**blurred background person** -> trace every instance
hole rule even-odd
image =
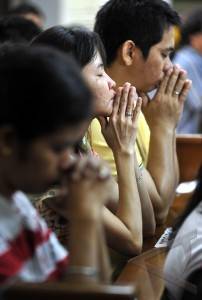
[[[37,6],[33,4],[27,3],[23,3],[19,5],[14,7],[9,10],[9,14],[14,15],[18,15],[25,18],[25,19],[30,20],[35,23],[38,27],[42,28],[44,27],[45,17],[45,16],[41,9]]]
[[[196,9],[191,12],[187,17],[182,25],[182,38],[180,48],[176,53],[173,60],[174,64],[178,64],[188,72],[188,77],[192,82],[192,87],[189,93],[185,102],[183,114],[179,123],[178,128],[178,133],[202,133],[202,6],[200,9]]]
[[[41,32],[41,29],[34,23],[30,20],[26,20],[25,18],[19,16],[11,15],[9,16],[5,16],[0,18],[0,42],[1,44],[5,42],[18,43],[28,43],[36,36]]]

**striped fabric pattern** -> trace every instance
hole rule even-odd
[[[30,282],[41,282],[50,280],[54,280],[60,277],[68,262],[68,253],[59,243],[54,233],[49,229],[44,221],[38,214],[25,195],[21,192],[18,192],[13,195],[12,199],[6,199],[0,196],[0,283],[9,283],[9,281],[18,280]]]

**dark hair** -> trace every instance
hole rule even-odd
[[[27,43],[29,42],[36,36],[41,32],[41,29],[35,24],[31,21],[19,16],[16,16],[12,15],[14,16],[5,16],[0,18],[0,43],[8,42],[19,43]]]
[[[45,18],[44,14],[38,6],[28,3],[25,3],[15,6],[9,10],[9,14],[21,15],[28,14],[33,14],[38,16],[42,18]]]
[[[164,31],[171,25],[177,25],[180,21],[178,14],[165,1],[161,0],[110,0],[100,8],[97,14],[94,30],[99,34],[104,44],[107,56],[107,65],[109,65],[115,60],[118,48],[127,40],[133,40],[134,42],[141,50],[145,59],[147,58],[151,47],[161,41]]]
[[[46,30],[40,34],[33,40],[32,45],[36,45],[40,44],[53,46],[60,50],[70,54],[75,57],[80,66],[83,67],[94,59],[98,51],[100,54],[104,63],[105,63],[105,52],[104,47],[98,34],[92,31],[91,31],[84,27],[80,26],[74,26],[65,28],[61,26],[55,26]]]
[[[202,7],[199,9],[193,10],[186,18],[185,22],[182,25],[181,31],[182,35],[182,38],[181,45],[189,44],[189,40],[191,35],[198,33],[202,33]]]
[[[189,202],[189,203],[184,212],[178,219],[173,227],[172,241],[173,241],[177,233],[187,217],[197,206],[202,200],[202,165],[201,165],[198,176],[198,183],[194,193]],[[171,244],[170,247],[172,244],[171,242]]]
[[[8,125],[13,127],[16,131],[17,135],[22,142],[27,142],[36,137],[48,134],[67,125],[74,126],[83,121],[91,118],[92,97],[90,92],[80,74],[80,69],[72,59],[57,50],[45,47],[39,47],[13,46],[5,45],[0,48],[0,97],[1,101],[0,120],[0,126]]]

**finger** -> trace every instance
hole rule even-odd
[[[140,92],[139,95],[141,97],[142,101],[142,107],[146,107],[147,106],[149,102],[149,98],[148,95],[142,92]]]
[[[162,94],[166,92],[166,87],[167,89],[168,82],[173,71],[173,68],[169,68],[165,74],[163,79],[162,80],[158,89],[157,93],[161,93]]]
[[[178,79],[180,71],[180,69],[175,66],[174,65],[173,71],[168,81],[166,89],[166,94],[171,95],[173,96],[174,88]]]
[[[130,87],[130,83],[125,83],[123,88],[122,95],[120,101],[119,109],[120,115],[120,116],[123,120],[125,117],[126,112],[126,108],[128,100],[129,93]]]
[[[122,93],[123,87],[119,87],[117,90],[116,96],[115,96],[113,104],[113,110],[111,116],[114,116],[118,114],[119,110],[120,100]]]
[[[97,175],[97,178],[101,180],[105,180],[109,178],[110,176],[110,171],[108,167],[104,164],[103,163],[100,167],[99,171]]]
[[[107,117],[102,117],[101,116],[97,117],[97,118],[100,124],[102,130],[105,130],[108,124],[108,122]]]
[[[140,113],[142,105],[142,98],[140,97],[138,97],[135,108],[133,112],[132,122],[133,121],[134,123],[137,119]]]
[[[91,172],[99,169],[100,160],[99,159],[92,156],[85,155],[87,156],[81,156],[83,157],[79,159],[71,175],[71,179],[75,181],[79,181],[80,180],[84,177],[88,176],[93,173]]]
[[[185,70],[181,70],[179,74],[179,76],[174,88],[173,95],[174,96],[176,96],[178,98],[183,88],[185,81],[186,81],[187,73]]]
[[[68,179],[70,180],[77,181],[81,178],[81,174],[83,167],[86,163],[88,156],[84,155],[86,156],[82,156],[84,157],[78,159],[76,164],[75,164],[74,168],[71,173],[68,174]]]
[[[134,107],[135,109],[137,99],[138,97],[136,92],[136,88],[132,86],[131,86],[129,91],[128,102],[126,108],[126,116],[131,116],[132,118]]]
[[[179,96],[179,100],[180,102],[184,102],[190,89],[192,85],[192,81],[188,79],[187,79],[184,84],[180,94]]]

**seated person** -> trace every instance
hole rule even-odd
[[[41,9],[37,6],[33,4],[27,3],[22,3],[18,5],[13,7],[9,10],[9,14],[12,15],[17,15],[22,17],[35,23],[38,27],[43,28],[44,26],[45,16]]]
[[[133,256],[139,254],[142,248],[142,214],[135,173],[134,160],[135,152],[134,145],[136,138],[137,119],[140,111],[141,104],[141,100],[137,97],[135,88],[127,83],[123,87],[119,88],[116,96],[114,90],[115,84],[109,76],[105,73],[104,68],[105,53],[101,40],[97,34],[82,27],[74,27],[66,28],[59,26],[55,26],[43,32],[33,41],[32,45],[43,44],[53,46],[61,50],[74,56],[77,60],[82,69],[82,73],[86,81],[94,94],[95,100],[94,113],[93,117],[98,117],[102,123],[104,128],[103,133],[106,140],[113,153],[116,162],[119,196],[116,195],[117,184],[114,180],[111,197],[120,197],[113,214],[107,207],[103,210],[103,218],[106,231],[107,240],[110,247],[122,254],[129,256]],[[64,234],[67,230],[68,226],[68,221],[63,219],[52,211],[50,211],[50,205],[54,209],[54,203],[53,199],[49,199],[49,205],[46,200],[36,204],[40,212],[47,220],[49,226],[55,229],[64,244]],[[152,207],[147,211],[148,215],[148,226],[154,233],[155,223]],[[93,152],[91,145],[91,128],[90,126],[84,140],[86,148],[87,143]]]
[[[178,183],[179,172],[176,154],[175,129],[181,114],[186,96],[190,87],[190,82],[186,80],[186,75],[185,71],[172,65],[169,57],[174,47],[174,42],[173,27],[179,23],[179,15],[165,1],[159,0],[108,0],[100,9],[97,14],[94,29],[100,36],[106,49],[107,63],[106,72],[112,79],[116,81],[117,86],[121,86],[125,81],[129,82],[136,87],[138,93],[143,99],[143,112],[150,129],[150,143],[149,141],[148,128],[142,115],[141,124],[137,138],[137,144],[140,154],[144,156],[145,165],[136,162],[135,172],[138,179],[138,188],[142,205],[143,225],[148,218],[147,212],[149,203],[152,204],[157,225],[164,222],[175,194],[175,190]],[[100,126],[98,122],[92,123],[92,144],[96,152],[104,159],[110,162],[111,167],[115,170],[114,163],[110,150],[103,139]],[[154,89],[158,89],[151,102],[146,94]],[[149,142],[149,153],[147,150]]]
[[[192,81],[192,86],[188,94],[186,99],[182,116],[177,128],[178,133],[189,133],[191,134],[202,133],[202,6],[199,10],[199,8],[194,9],[186,18],[182,26],[182,38],[179,50],[175,54],[173,62],[180,65],[182,67],[187,71],[189,77]]]
[[[166,289],[164,293],[163,299],[188,300],[196,299],[195,300],[202,299],[202,166],[199,175],[199,182],[192,199],[190,203],[182,216],[174,227],[172,247],[169,252],[166,260],[164,272]]]
[[[31,21],[19,16],[5,16],[0,18],[0,42],[1,44],[5,42],[18,43],[28,43],[36,36],[41,32],[41,29]]]
[[[74,61],[56,50],[41,47],[9,46],[4,45],[0,49],[0,96],[1,100],[0,123],[0,263],[0,284],[7,284],[20,281],[31,282],[42,282],[61,278],[76,282],[84,281],[96,283],[109,280],[109,267],[103,232],[102,217],[101,213],[103,205],[109,197],[111,184],[108,168],[98,159],[90,157],[79,158],[74,155],[73,148],[83,135],[89,124],[92,112],[92,95],[81,77],[79,69]],[[46,191],[51,185],[57,183],[59,192],[70,195],[64,206],[57,205],[69,219],[69,240],[68,251],[61,245],[31,204],[25,193],[38,193]]]

